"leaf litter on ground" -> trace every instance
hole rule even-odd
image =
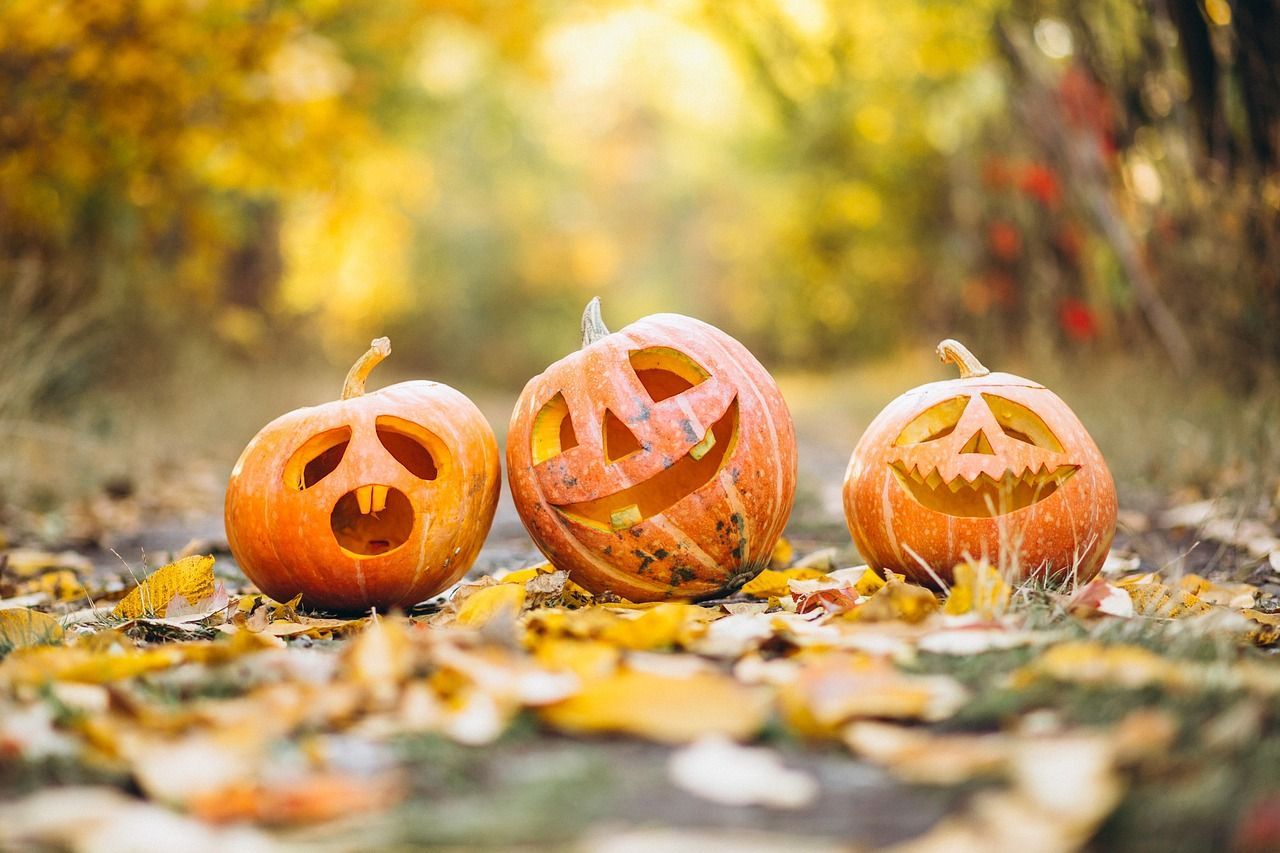
[[[1070,589],[1013,583],[987,562],[958,565],[951,588],[941,593],[862,566],[839,568],[830,549],[797,560],[789,545],[775,550],[773,564],[728,599],[708,604],[675,601],[643,604],[588,593],[547,562],[463,583],[435,613],[338,618],[307,612],[304,601],[278,602],[215,577],[213,557],[192,555],[159,568],[130,590],[103,588],[76,559],[19,555],[0,606],[0,754],[27,764],[57,757],[131,781],[147,800],[129,800],[116,826],[102,806],[120,795],[108,788],[65,788],[64,803],[85,802],[81,815],[52,826],[37,806],[58,798],[38,788],[0,807],[0,845],[54,845],[95,850],[85,839],[137,824],[140,833],[182,827],[196,847],[236,841],[273,850],[296,826],[329,825],[359,848],[358,829],[413,795],[412,772],[394,746],[404,737],[435,737],[476,749],[526,725],[574,739],[631,738],[671,745],[670,783],[707,801],[743,807],[801,809],[821,794],[822,781],[753,742],[786,737],[799,744],[834,744],[913,785],[977,787],[961,810],[903,849],[977,849],[987,844],[1068,850],[1086,842],[1124,804],[1127,791],[1186,757],[1187,715],[1215,702],[1239,709],[1208,732],[1219,745],[1277,736],[1280,621],[1275,601],[1250,584],[1147,572],[1120,554],[1098,578]],[[91,605],[79,611],[55,590],[76,583]]]

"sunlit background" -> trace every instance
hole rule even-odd
[[[187,461],[209,435],[235,446],[284,406],[320,401],[374,334],[390,334],[395,350],[391,377],[438,376],[489,400],[500,433],[515,388],[574,345],[578,312],[597,293],[613,326],[654,311],[693,313],[732,332],[781,375],[846,377],[817,389],[796,378],[794,407],[812,413],[856,395],[848,371],[923,352],[941,335],[962,337],[989,362],[1038,366],[1080,389],[1072,403],[1097,410],[1104,445],[1125,429],[1142,448],[1156,431],[1209,460],[1217,426],[1154,425],[1152,411],[1115,412],[1116,388],[1088,390],[1098,363],[1142,364],[1123,376],[1185,377],[1248,401],[1275,384],[1280,356],[1280,32],[1275,21],[1248,19],[1257,4],[1198,3],[804,0],[675,0],[651,3],[175,0],[11,0],[0,12],[0,421],[12,439],[2,500],[50,503],[51,469],[80,458],[71,480],[88,487],[135,474],[147,452],[163,446]],[[850,415],[850,430],[894,394],[892,383],[936,377],[911,360]],[[1276,450],[1270,434],[1231,445],[1236,458]]]

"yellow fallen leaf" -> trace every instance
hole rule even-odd
[[[955,581],[950,590],[944,610],[948,615],[959,615],[972,612],[989,619],[1003,614],[1008,605],[1012,589],[994,566],[985,560],[977,562],[968,561],[958,564],[954,570]]]
[[[860,595],[871,596],[885,586],[888,581],[894,581],[901,582],[905,581],[905,575],[899,574],[886,569],[883,576],[869,568],[861,574],[854,587]]]
[[[1193,671],[1142,647],[1125,645],[1106,645],[1084,641],[1059,644],[1048,649],[1024,668],[1013,673],[1010,679],[1015,687],[1024,687],[1038,678],[1047,677],[1058,681],[1111,684],[1132,688],[1150,685],[1178,686],[1195,677]]]
[[[517,616],[523,607],[526,595],[526,590],[523,584],[498,583],[492,586],[480,588],[466,597],[459,605],[455,620],[459,626],[478,628],[483,626],[500,614],[505,613]]]
[[[58,621],[48,614],[24,608],[0,609],[0,654],[16,649],[40,645],[50,645],[60,642],[64,636],[64,629]]]
[[[587,684],[579,694],[540,710],[543,719],[555,727],[574,732],[617,732],[668,743],[683,743],[708,735],[721,735],[740,740],[751,737],[762,728],[768,717],[770,701],[767,691],[741,685],[731,678],[711,672],[697,672],[685,677],[622,669],[613,676]]]
[[[156,570],[117,604],[113,611],[113,616],[126,619],[156,616],[164,616],[170,603],[179,595],[189,603],[195,603],[212,596],[215,591],[215,581],[213,573],[214,557],[197,555],[181,559]]]
[[[603,631],[602,639],[619,647],[635,650],[650,650],[676,646],[686,646],[705,631],[705,624],[720,615],[715,612],[696,605],[673,603],[661,603],[645,611],[637,619],[618,618]]]
[[[1212,606],[1198,598],[1195,594],[1183,589],[1172,588],[1157,582],[1151,582],[1128,587],[1133,603],[1135,614],[1158,618],[1180,618],[1199,615],[1211,611]]]
[[[894,579],[887,582],[864,603],[846,613],[841,617],[855,621],[871,621],[875,622],[897,620],[913,623],[921,622],[939,609],[938,599],[931,591],[919,586]]]
[[[1258,628],[1253,631],[1251,635],[1255,643],[1259,645],[1273,645],[1280,641],[1280,613],[1267,613],[1253,609],[1242,610],[1243,615],[1258,624]]]
[[[550,574],[557,570],[550,562],[545,562],[540,564],[523,569],[512,571],[501,577],[500,583],[509,584],[518,584],[522,585],[532,580],[540,574]]]
[[[779,598],[790,594],[789,581],[794,580],[817,580],[825,577],[827,573],[811,568],[794,568],[782,570],[766,569],[742,587],[742,592],[750,596],[763,599],[772,598]]]
[[[885,658],[870,655],[832,653],[817,658],[803,668],[795,679],[782,685],[779,691],[780,704],[791,727],[804,734],[812,736],[833,736],[842,724],[857,718],[889,718],[937,721],[951,716],[968,698],[968,693],[960,683],[949,676],[908,674],[901,671]]]
[[[621,658],[621,650],[612,644],[600,641],[552,638],[538,643],[534,651],[535,661],[547,671],[569,671],[584,681],[594,680],[613,674]]]

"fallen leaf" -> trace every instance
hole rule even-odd
[[[1097,613],[1124,618],[1132,617],[1135,613],[1134,603],[1128,590],[1109,581],[1099,575],[1082,587],[1069,599],[1067,607],[1074,613],[1081,615]]]
[[[1004,613],[1008,606],[1011,594],[1010,586],[993,565],[984,560],[975,562],[969,560],[954,567],[954,581],[948,594],[944,610],[949,615],[959,615],[973,612],[989,620]]]
[[[706,737],[674,752],[668,762],[668,773],[673,783],[679,788],[711,802],[733,806],[761,806],[780,809],[798,809],[810,805],[819,793],[818,783],[811,775],[785,767],[776,751],[760,747],[745,747],[723,737]]]
[[[191,556],[171,563],[155,571],[145,579],[117,604],[113,611],[113,616],[125,619],[144,617],[165,616],[169,604],[179,597],[187,602],[204,601],[215,594],[215,579],[213,573],[214,558],[210,556]]]
[[[518,615],[524,604],[526,596],[525,586],[520,583],[500,583],[495,585],[480,588],[466,596],[458,606],[455,623],[463,627],[479,628],[496,618],[502,617],[513,618]]]
[[[707,672],[681,677],[623,669],[611,676],[586,685],[578,694],[562,702],[541,709],[542,718],[556,728],[578,732],[616,732],[668,743],[688,742],[707,735],[721,735],[738,740],[746,739],[757,733],[767,720],[770,703],[767,691],[743,686],[731,678]]]
[[[910,623],[921,622],[939,610],[939,601],[932,591],[919,586],[894,579],[885,583],[862,604],[845,616],[858,621],[876,622],[898,620]]]
[[[41,645],[51,645],[61,642],[64,637],[64,630],[61,624],[50,615],[30,609],[0,609],[0,656],[12,650]]]
[[[765,599],[782,597],[790,594],[789,582],[793,580],[815,580],[825,577],[825,573],[815,568],[792,568],[783,570],[765,569],[742,587],[741,592],[752,597]]]

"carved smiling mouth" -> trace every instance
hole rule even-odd
[[[960,476],[946,481],[936,468],[924,473],[901,460],[889,464],[898,481],[915,500],[927,508],[948,515],[964,517],[992,517],[1017,511],[1049,497],[1078,470],[1079,466],[1068,464],[1050,468],[1043,464],[1037,469],[1028,467],[1019,472],[1009,469],[997,480],[984,473],[969,481]]]
[[[662,512],[710,482],[719,471],[736,435],[739,409],[736,395],[724,414],[689,452],[667,468],[642,483],[593,500],[556,506],[556,510],[568,519],[584,525],[614,531],[626,529]]]

